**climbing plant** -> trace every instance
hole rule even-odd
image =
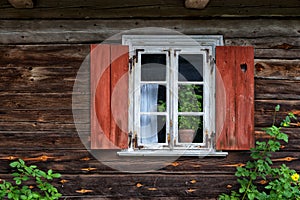
[[[288,114],[279,127],[275,125],[276,114],[280,108],[279,104],[275,108],[273,122],[272,126],[264,129],[264,130],[269,137],[268,141],[257,141],[255,148],[251,149],[251,160],[247,162],[245,166],[239,167],[238,166],[235,175],[239,184],[239,187],[237,191],[231,191],[231,194],[222,194],[219,196],[219,200],[255,200],[253,199],[265,200],[269,199],[272,200],[277,199],[296,200],[300,200],[300,186],[299,175],[295,170],[291,169],[284,164],[274,168],[271,158],[272,154],[280,149],[281,146],[280,141],[288,142],[288,135],[282,132],[281,127],[289,127],[291,124],[291,120],[297,118],[291,113]],[[263,187],[259,187],[257,183],[263,181],[266,185]]]
[[[51,183],[52,180],[60,177],[61,175],[58,173],[54,173],[51,169],[46,172],[39,169],[35,165],[27,166],[23,160],[20,159],[11,163],[10,162],[10,166],[16,170],[12,174],[14,182],[11,182],[3,180],[0,184],[0,199],[6,198],[16,200],[53,200],[57,199],[62,196],[58,191]]]

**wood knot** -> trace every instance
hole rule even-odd
[[[83,189],[79,190],[76,190],[77,193],[82,193],[80,194],[89,193],[93,192],[93,190]]]
[[[287,44],[288,43],[283,43],[283,44],[275,46],[272,48],[282,49],[289,50],[287,49],[291,49],[295,46],[291,45]]]
[[[31,0],[8,0],[9,3],[15,8],[33,8],[33,1]]]
[[[209,0],[185,0],[185,7],[187,8],[200,9],[204,9],[207,5],[209,2]]]
[[[259,72],[263,71],[265,68],[261,63],[256,63],[255,66],[256,71]]]

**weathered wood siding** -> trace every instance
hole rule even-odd
[[[37,0],[34,9],[15,9],[6,1],[1,1],[0,6],[0,139],[0,179],[10,178],[9,174],[11,170],[8,165],[13,160],[19,157],[44,169],[52,169],[63,174],[61,181],[56,183],[63,195],[69,199],[120,198],[143,198],[148,197],[164,199],[190,198],[203,199],[214,199],[222,192],[227,192],[231,187],[235,188],[237,183],[233,175],[236,166],[244,164],[250,156],[248,151],[232,152],[225,158],[182,158],[155,172],[130,174],[116,171],[96,160],[85,148],[76,132],[72,111],[72,95],[74,82],[79,68],[89,52],[89,44],[101,42],[112,35],[128,29],[146,27],[164,27],[187,34],[223,34],[226,45],[252,45],[255,49],[255,131],[257,140],[265,137],[261,129],[272,124],[272,116],[274,108],[279,103],[281,107],[277,123],[291,110],[300,118],[300,4],[299,0],[273,1],[261,0],[249,1],[227,0],[211,0],[207,8],[203,10],[184,9],[184,0],[164,0],[98,1],[94,0],[82,1]],[[273,161],[277,164],[285,163],[300,172],[300,128],[294,127],[284,129],[290,136],[289,144],[283,144],[282,151],[274,154]],[[81,98],[83,103],[75,104],[76,111],[83,113],[79,128],[85,133],[84,137],[88,138],[90,133],[89,114],[88,96],[78,93],[75,98]],[[88,71],[82,73],[88,75]]]

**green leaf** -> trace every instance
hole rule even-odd
[[[25,162],[21,159],[19,159],[19,163],[24,166],[25,164]]]
[[[20,185],[22,183],[21,179],[18,179],[15,181],[17,185]]]
[[[245,188],[240,188],[239,191],[239,193],[244,193],[245,192]]]
[[[279,104],[275,107],[275,111],[278,112],[280,109],[280,105]]]
[[[10,166],[13,168],[17,167],[19,164],[19,162],[17,161],[10,163]]]
[[[61,174],[57,173],[52,174],[52,177],[55,178],[60,178],[61,176]]]
[[[51,168],[49,171],[48,169],[48,175],[52,175],[53,171]]]
[[[255,198],[255,194],[253,193],[248,193],[248,196],[249,200],[253,200]]]
[[[19,177],[21,175],[17,172],[13,172],[15,173],[10,174],[15,177]]]

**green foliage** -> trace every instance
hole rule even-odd
[[[159,100],[159,103],[157,107],[157,111],[160,112],[165,112],[166,110],[166,102],[165,102],[161,100]]]
[[[18,161],[15,161],[9,164],[12,168],[16,168],[16,172],[12,173],[14,183],[3,180],[0,186],[0,199],[6,198],[16,200],[36,200],[34,199],[43,200],[52,200],[59,199],[61,195],[58,190],[49,182],[56,178],[59,178],[61,175],[57,173],[53,173],[51,169],[46,172],[39,169],[35,165],[27,166],[23,160],[19,159]],[[35,184],[31,185],[34,180]]]
[[[178,112],[201,112],[202,110],[202,93],[203,93],[202,89],[200,85],[193,85],[189,84],[191,85],[180,85],[180,87],[178,91],[178,97],[179,101]],[[197,130],[198,128],[201,124],[201,122],[197,116],[184,116],[182,115],[178,117],[179,129],[190,129]]]
[[[288,142],[288,135],[282,132],[280,127],[275,126],[275,117],[280,108],[279,105],[275,107],[274,117],[272,126],[263,130],[271,137],[268,141],[256,142],[256,147],[251,150],[251,156],[252,160],[247,162],[245,166],[237,168],[235,175],[240,186],[237,192],[233,190],[230,195],[226,194],[219,195],[219,200],[237,200],[242,199],[255,200],[253,199],[266,200],[282,199],[291,200],[300,200],[300,184],[299,175],[296,171],[291,169],[284,164],[278,167],[272,167],[273,163],[271,159],[271,154],[279,150],[281,145],[280,141]],[[289,127],[292,119],[297,119],[291,112],[282,122],[280,126]],[[267,184],[263,187],[258,185],[262,181]]]

